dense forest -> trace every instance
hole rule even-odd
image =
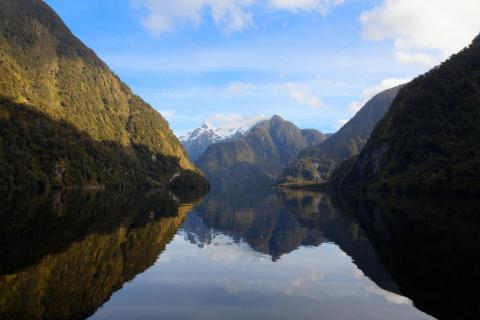
[[[51,8],[42,0],[0,0],[0,71],[2,75],[0,82],[0,186],[17,186],[28,187],[96,185],[122,187],[133,185],[164,186],[176,177],[183,180],[173,182],[177,186],[187,183],[206,183],[187,158],[181,145],[162,116],[129,89],[94,53],[75,37]]]
[[[480,35],[471,45],[442,64],[411,82],[401,90],[384,119],[377,126],[365,148],[357,158],[348,162],[335,174],[334,181],[338,188],[345,189],[360,188],[374,190],[412,192],[457,193],[480,193],[480,150],[477,145],[480,140],[480,56]]]

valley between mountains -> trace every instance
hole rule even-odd
[[[261,116],[233,125],[215,128],[207,124],[178,139],[162,116],[120,80],[96,54],[75,37],[61,19],[45,2],[37,0],[1,0],[0,25],[0,125],[0,186],[7,188],[63,188],[83,186],[125,188],[135,186],[209,189],[209,182],[216,186],[248,186],[319,187],[340,190],[365,190],[432,193],[478,193],[480,189],[480,157],[477,145],[480,140],[480,37],[475,38],[471,45],[430,71],[408,83],[379,93],[366,103],[355,116],[334,134],[306,128],[302,129],[280,116],[267,117]]]

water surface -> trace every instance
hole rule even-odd
[[[1,216],[0,319],[353,319],[476,319],[479,309],[476,295],[471,293],[479,282],[479,206],[474,200],[383,197],[333,196],[317,192],[256,189],[213,192],[203,199],[193,195],[180,196],[162,192],[113,193],[109,192],[61,192],[33,196],[17,193],[3,195]]]

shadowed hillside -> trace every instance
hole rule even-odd
[[[278,116],[274,116],[270,120],[264,121],[256,125],[240,139],[211,145],[196,163],[213,185],[225,187],[236,186],[254,186],[272,184],[277,176],[288,162],[294,159],[303,148],[319,144],[328,137],[317,130],[301,130],[294,125]]]
[[[277,180],[277,184],[292,185],[303,185],[317,183],[326,183],[330,178],[335,169],[344,161],[349,159],[359,153],[369,138],[375,126],[384,116],[401,87],[400,86],[385,91],[375,96],[346,124],[336,133],[319,145],[307,148],[300,153],[298,157],[285,168]]]
[[[336,175],[335,182],[342,189],[361,188],[407,192],[462,193],[480,193],[480,151],[478,144],[480,136],[480,35],[470,46],[429,72],[417,78],[402,89],[395,100],[389,112],[376,128],[366,147],[358,157],[345,165]]]
[[[165,185],[178,173],[195,169],[188,160],[182,147],[161,115],[132,92],[94,53],[75,37],[50,7],[42,0],[0,0],[0,74],[0,116],[3,124],[0,133],[0,156],[1,186],[21,186],[26,187],[54,185],[58,186],[91,185],[124,186],[132,184]],[[50,118],[51,124],[44,126]],[[112,167],[105,167],[111,161]]]

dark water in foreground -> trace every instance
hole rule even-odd
[[[202,200],[192,196],[179,196],[158,192],[129,193],[89,192],[68,192],[31,196],[20,193],[2,194],[0,212],[0,319],[221,319],[474,319],[479,319],[480,249],[480,202],[473,199],[432,199],[428,198],[331,196],[315,192],[260,189],[213,192]]]

